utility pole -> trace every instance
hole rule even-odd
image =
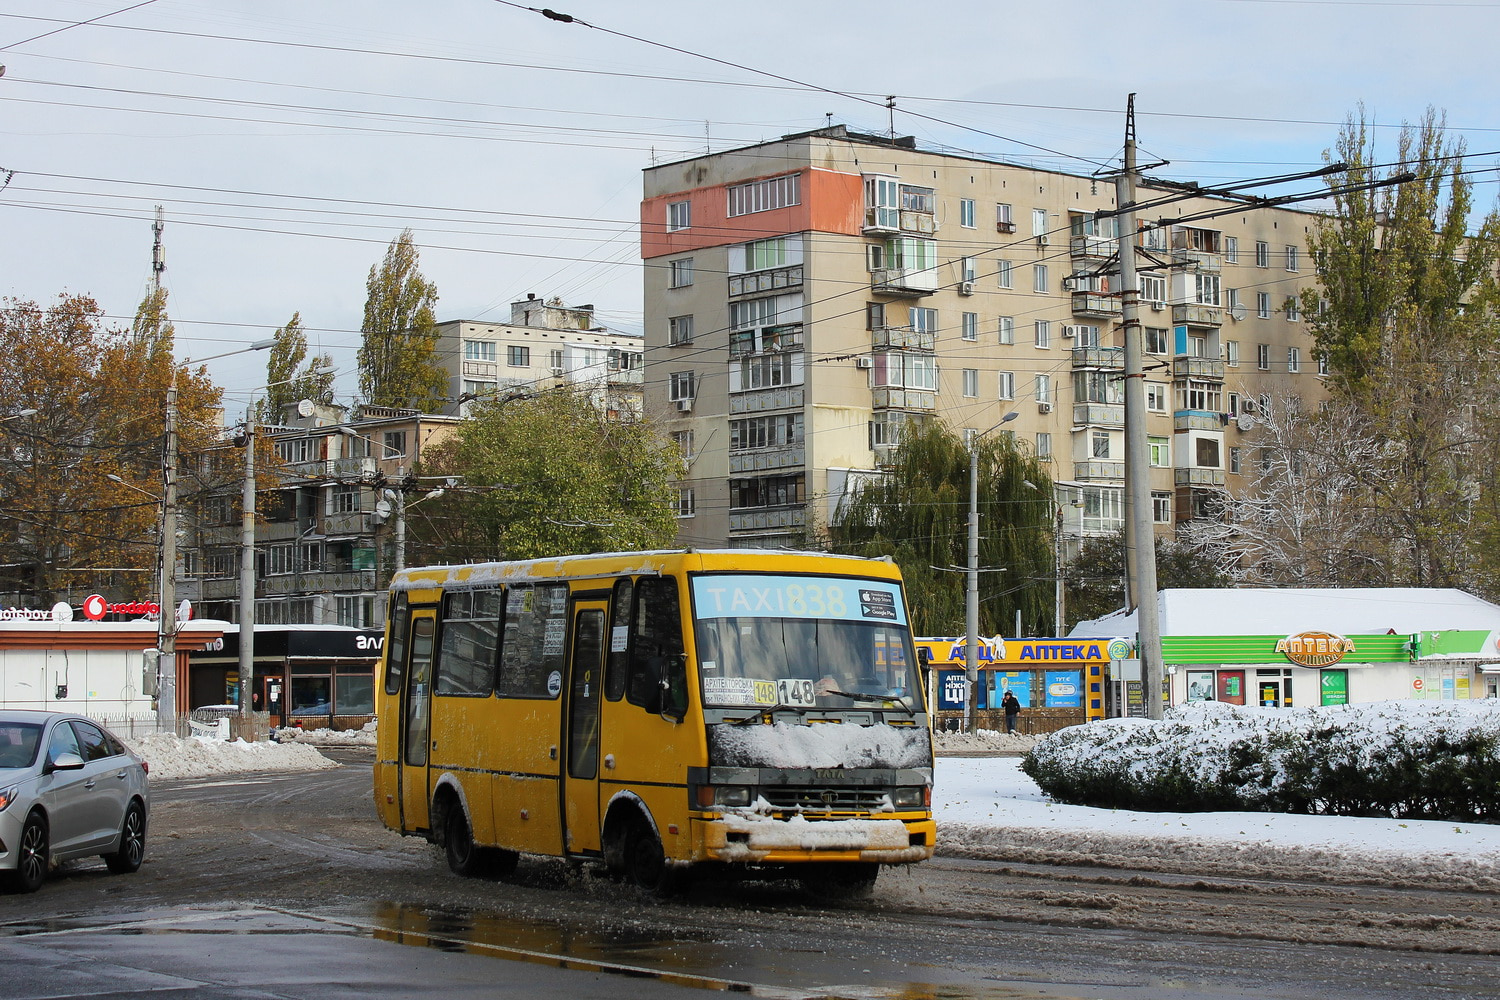
[[[161,559],[161,606],[158,618],[158,662],[157,721],[159,731],[176,733],[176,679],[177,675],[175,585],[177,514],[177,473],[178,459],[177,404],[178,368],[174,363],[166,395],[162,531],[160,551]]]
[[[1149,452],[1147,439],[1142,334],[1138,313],[1138,291],[1135,258],[1137,237],[1135,211],[1137,175],[1134,93],[1128,100],[1123,172],[1116,177],[1116,196],[1119,225],[1118,242],[1124,346],[1127,539],[1127,554],[1133,554],[1130,595],[1136,605],[1144,705],[1148,718],[1162,718],[1162,669],[1155,557],[1155,543],[1149,477]]]
[[[256,495],[255,460],[256,427],[251,410],[247,412],[243,441],[245,448],[241,522],[241,554],[239,572],[239,645],[238,657],[239,687],[238,704],[241,721],[250,719],[253,711],[254,657],[254,631],[256,614],[255,585]],[[242,732],[240,737],[253,740],[255,735]]]
[[[968,551],[966,573],[966,671],[966,732],[972,734],[977,731],[978,627],[979,517],[978,504],[978,438],[977,434],[970,443]]]

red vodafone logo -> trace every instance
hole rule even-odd
[[[82,605],[83,614],[88,620],[99,621],[108,613],[146,616],[160,614],[160,606],[157,602],[143,601],[133,601],[121,603],[109,603],[100,595],[95,594],[86,598]]]

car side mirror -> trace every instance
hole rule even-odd
[[[49,761],[47,771],[66,771],[83,769],[85,762],[81,757],[74,753],[61,753],[56,758]]]

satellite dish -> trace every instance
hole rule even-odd
[[[1231,317],[1236,321],[1242,321],[1247,317],[1248,313],[1247,307],[1241,303],[1236,303],[1230,310]]]
[[[183,599],[178,606],[176,617],[179,624],[191,620],[192,616],[192,605],[189,599]]]
[[[54,622],[71,622],[74,618],[74,614],[71,605],[66,602],[58,602],[51,608],[51,617]]]
[[[389,518],[392,512],[392,502],[386,499],[379,499],[374,506],[374,512],[377,523],[382,523]]]
[[[314,404],[312,400],[308,399],[302,399],[297,404],[297,412],[300,417],[309,417],[313,415],[314,409]]]
[[[1236,422],[1237,426],[1240,431],[1247,431],[1255,426],[1255,420],[1249,413],[1241,413],[1237,418]]]

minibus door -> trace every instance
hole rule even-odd
[[[406,831],[426,830],[430,825],[428,774],[431,733],[431,687],[436,625],[435,611],[431,609],[414,609],[412,614],[406,678],[402,696],[400,787],[402,829]]]
[[[601,849],[598,777],[600,738],[600,708],[605,645],[607,601],[577,602],[574,607],[564,741],[566,749],[563,790],[566,851],[570,854],[597,854]]]

